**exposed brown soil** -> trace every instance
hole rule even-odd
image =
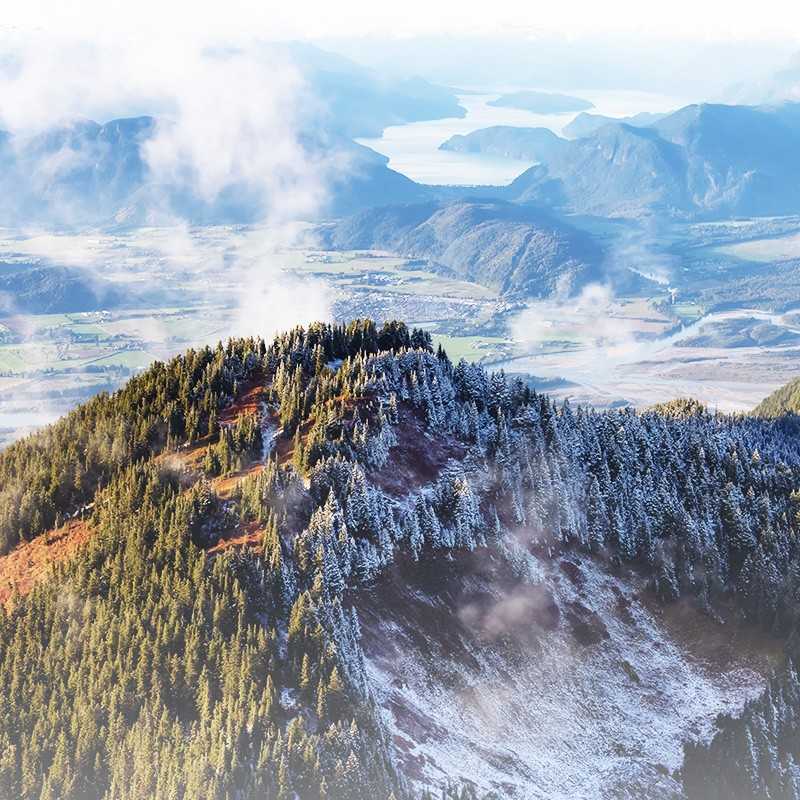
[[[260,547],[264,530],[256,523],[248,523],[248,524],[230,531],[206,551],[212,555],[232,549],[248,547]]]
[[[219,417],[220,424],[234,424],[240,415],[257,413],[260,409],[260,405],[266,398],[267,388],[264,384],[262,375],[258,374],[240,386],[239,396],[232,404],[221,411]]]
[[[73,519],[60,528],[45,532],[29,542],[22,542],[9,553],[0,557],[0,605],[6,606],[13,601],[15,595],[25,596],[40,581],[47,577],[53,565],[64,562],[73,557],[92,536],[93,531],[87,521]],[[220,540],[208,549],[209,554],[216,554],[233,548],[260,547],[263,530],[257,523],[250,523],[226,533]],[[242,474],[229,478],[232,487]],[[230,487],[222,486],[224,492]]]
[[[410,491],[435,480],[446,463],[451,459],[460,460],[465,456],[466,450],[462,444],[432,436],[425,430],[423,421],[415,414],[412,408],[404,404],[398,410],[399,421],[396,430],[398,444],[391,449],[389,459],[386,465],[370,475],[371,480],[382,489],[393,496],[404,496]]]
[[[52,565],[66,561],[92,536],[92,530],[84,520],[72,520],[60,528],[45,532],[29,542],[22,542],[9,553],[0,557],[0,605],[7,605],[16,594],[25,595],[50,572]],[[186,474],[186,482],[192,484],[201,471],[201,464],[212,438],[207,436],[189,445],[157,456],[157,462]],[[233,404],[222,410],[219,418],[221,424],[234,424],[241,415],[259,412],[267,393],[262,376],[258,375],[242,386],[240,395]],[[262,532],[255,524],[234,531],[209,549],[209,553],[217,553],[230,548],[260,545]],[[260,460],[254,460],[242,470],[232,475],[212,481],[213,488],[222,499],[228,498],[238,482],[263,468]]]
[[[157,462],[177,471],[200,472],[202,463],[207,447],[213,443],[210,436],[206,436],[189,444],[184,445],[175,450],[166,451],[155,457]]]
[[[214,478],[210,482],[217,495],[222,499],[229,499],[237,484],[244,479],[261,471],[264,467],[263,463],[259,460],[255,459],[245,466],[243,469],[225,476]]]
[[[726,608],[719,603],[715,608],[715,619],[699,610],[695,602],[687,598],[664,606],[648,592],[643,592],[638,596],[643,605],[656,616],[671,636],[698,660],[708,665],[710,669],[717,671],[729,668],[731,664],[741,664],[765,675],[783,662],[785,655],[784,643],[781,639],[746,621],[732,608]]]
[[[34,585],[48,574],[52,565],[66,560],[73,556],[79,548],[89,540],[93,531],[85,521],[73,520],[61,527],[42,534],[31,541],[21,543],[5,556],[0,557],[0,604],[5,605],[12,600],[15,593],[26,595]]]

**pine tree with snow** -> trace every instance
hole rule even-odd
[[[621,500],[620,500],[615,508],[613,516],[613,534],[617,544],[618,551],[621,557],[626,560],[631,561],[635,559],[637,554],[637,544],[633,533],[630,527],[629,519],[626,513],[625,508]]]
[[[318,551],[317,560],[322,574],[323,584],[325,588],[331,597],[340,597],[344,590],[345,586],[339,564],[333,549],[332,545],[325,545],[321,544]]]
[[[437,549],[444,546],[441,527],[438,519],[435,513],[423,495],[419,494],[416,500],[415,512],[417,516],[419,529],[426,545],[433,549]]]
[[[380,562],[375,546],[367,540],[361,539],[356,542],[356,548],[354,554],[353,571],[355,575],[360,583],[368,583],[375,577],[379,570]]]
[[[588,544],[591,552],[598,552],[604,548],[608,523],[608,517],[605,503],[597,476],[593,476],[590,485],[587,500],[587,514]]]
[[[654,587],[657,595],[664,602],[670,602],[678,599],[680,595],[680,591],[673,561],[661,545],[656,552],[656,560],[654,580]]]
[[[474,550],[476,546],[476,532],[482,523],[477,500],[468,481],[465,477],[460,477],[455,484],[456,500],[454,513],[456,524],[456,532],[455,543],[456,547],[469,550]]]
[[[375,518],[376,514],[363,470],[357,463],[352,470],[351,477],[346,492],[346,521],[348,529],[355,536],[369,537],[375,533]]]
[[[407,514],[404,519],[403,526],[403,535],[409,545],[413,560],[418,561],[422,552],[424,544],[424,537],[421,530],[417,513],[413,511]]]

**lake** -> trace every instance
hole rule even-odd
[[[502,157],[440,151],[439,145],[455,134],[466,134],[478,129],[498,125],[548,128],[561,135],[564,127],[576,117],[576,113],[540,114],[514,109],[494,107],[487,104],[501,95],[497,93],[459,95],[459,102],[468,112],[464,118],[451,118],[411,123],[386,128],[380,138],[358,139],[360,143],[388,157],[391,168],[420,183],[454,185],[506,185],[534,163]],[[630,91],[590,91],[569,92],[593,103],[596,107],[588,112],[617,117],[631,115],[641,111],[662,112],[676,109],[686,104],[685,100],[656,94]]]

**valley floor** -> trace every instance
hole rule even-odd
[[[101,297],[94,310],[70,312],[47,307],[22,309],[6,302],[0,311],[0,446],[52,420],[99,391],[111,390],[153,361],[233,335],[264,333],[315,319],[396,318],[428,330],[455,362],[462,357],[527,375],[534,385],[556,396],[599,407],[646,406],[689,395],[723,411],[748,411],[773,390],[796,376],[800,346],[800,323],[791,309],[800,299],[792,272],[797,254],[797,219],[689,226],[675,234],[673,265],[686,262],[677,300],[663,283],[634,295],[615,295],[607,286],[591,285],[578,298],[508,302],[489,289],[436,272],[434,265],[378,251],[320,251],[308,229],[276,240],[274,231],[261,227],[149,228],[102,233],[32,234],[16,231],[0,231],[0,266],[66,264],[79,270],[90,287],[99,278],[122,293],[106,308]],[[707,312],[734,297],[741,301],[735,309]],[[617,225],[596,230],[600,237],[618,236]],[[756,260],[766,257],[788,259],[776,265]]]

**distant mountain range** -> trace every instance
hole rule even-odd
[[[419,77],[407,79],[387,79],[349,59],[305,43],[296,42],[285,45],[269,45],[285,52],[285,56],[301,71],[313,92],[319,97],[324,109],[326,128],[339,135],[352,138],[380,136],[385,127],[410,122],[442,118],[463,117],[467,114],[452,90],[432,84]]]
[[[324,233],[329,247],[390,249],[409,257],[421,257],[450,274],[486,285],[509,297],[543,296],[576,290],[590,280],[606,279],[604,245],[563,219],[572,213],[609,218],[710,219],[800,213],[800,103],[775,106],[691,105],[667,115],[637,115],[625,121],[612,121],[599,115],[579,115],[569,128],[574,139],[561,138],[546,129],[497,126],[450,138],[442,149],[500,155],[537,162],[506,187],[426,187],[389,168],[387,158],[355,142],[341,131],[367,130],[370,123],[353,121],[343,126],[331,123],[306,132],[301,141],[310,158],[341,165],[326,177],[327,203],[316,219],[340,221]],[[0,135],[0,224],[93,225],[131,226],[160,223],[178,217],[196,224],[257,222],[265,217],[264,198],[250,186],[231,184],[210,201],[189,187],[155,181],[148,167],[142,146],[168,121],[143,116],[107,122],[76,121],[28,138]],[[426,113],[452,113],[450,91],[415,82],[393,85],[395,115],[410,116],[414,94],[432,99]],[[363,71],[321,58],[314,68],[319,85],[374,85]],[[346,92],[336,113],[347,118]],[[409,99],[404,112],[401,97]]]
[[[542,163],[526,171],[505,190],[497,190],[496,195],[512,201],[548,203],[566,211],[613,217],[634,217],[657,214],[681,218],[717,218],[790,214],[800,212],[800,103],[787,103],[776,106],[691,105],[653,121],[638,115],[626,122],[584,117],[577,118],[570,132],[580,138],[556,142],[538,129],[519,129],[517,134],[489,129],[474,132],[463,140],[445,142],[446,149],[469,147],[469,151],[496,153],[505,146],[497,142],[513,141],[514,152],[534,155]]]
[[[0,224],[106,225],[111,224],[131,225],[154,224],[179,216],[197,224],[220,223],[248,223],[264,218],[264,199],[253,186],[231,183],[210,200],[194,190],[191,184],[158,182],[150,173],[142,148],[161,123],[148,116],[114,120],[102,125],[92,121],[75,121],[27,139],[0,137]],[[341,161],[347,167],[332,170],[329,201],[321,213],[331,215],[347,214],[389,199],[399,202],[413,202],[429,196],[426,189],[387,167],[387,158],[340,135],[323,133],[303,141],[309,156]]]
[[[543,296],[576,289],[589,280],[608,279],[600,243],[564,220],[564,215],[577,214],[611,218],[705,219],[786,214],[800,212],[800,103],[769,107],[705,105],[688,106],[668,115],[636,115],[627,122],[587,115],[577,118],[572,132],[587,131],[571,141],[546,129],[497,126],[450,138],[440,146],[444,150],[506,156],[538,162],[506,187],[416,187],[425,201],[370,208],[326,231],[327,244],[334,248],[380,248],[424,259],[463,278],[491,287],[508,296]],[[412,195],[411,186],[397,187]]]
[[[248,222],[264,218],[263,198],[250,186],[233,183],[225,187],[211,200],[192,188],[191,181],[165,184],[151,175],[142,146],[171,120],[146,115],[112,120],[104,124],[83,119],[69,121],[34,135],[16,135],[0,130],[0,224],[53,224],[57,225],[152,224],[178,216],[195,223],[226,222]],[[322,214],[346,214],[381,201],[414,202],[428,194],[409,179],[388,169],[386,158],[352,142],[355,137],[378,136],[387,125],[447,117],[460,117],[466,113],[451,90],[433,85],[421,79],[387,80],[344,58],[307,45],[291,44],[277,47],[285,57],[297,64],[312,92],[320,98],[319,109],[300,136],[309,156],[342,164],[329,181],[330,196]]]
[[[496,126],[453,137],[441,145],[444,150],[500,155],[538,162],[506,187],[467,189],[423,186],[388,168],[387,158],[355,143],[350,137],[404,119],[460,113],[453,93],[418,80],[386,86],[354,66],[331,64],[321,58],[312,71],[317,87],[328,87],[331,113],[304,134],[303,143],[310,157],[341,163],[328,179],[328,202],[321,215],[335,218],[379,205],[463,198],[469,195],[548,207],[560,212],[631,218],[656,215],[684,219],[719,219],[736,216],[765,216],[800,213],[800,103],[764,106],[691,105],[667,115],[636,115],[620,122],[598,115],[580,114],[566,130],[574,139],[562,139],[546,129]],[[263,199],[250,185],[230,184],[211,200],[198,194],[190,186],[158,183],[149,172],[142,145],[170,121],[143,116],[100,123],[87,120],[73,121],[28,138],[0,133],[0,224],[152,224],[175,215],[199,224],[217,222],[248,223],[264,217]],[[351,103],[361,89],[371,112],[355,116]]]
[[[526,90],[502,95],[489,103],[490,106],[512,108],[543,114],[565,113],[588,110],[594,107],[592,103],[581,98],[555,93]]]
[[[109,216],[145,183],[146,167],[142,159],[141,146],[155,131],[155,121],[150,117],[114,120],[104,125],[88,120],[78,120],[27,138],[5,135],[0,140],[0,219],[3,223],[52,221],[63,222],[79,219],[97,220]]]
[[[538,208],[496,201],[459,201],[445,204],[434,202],[411,205],[397,205],[366,210],[326,230],[324,236],[326,245],[336,249],[382,249],[395,251],[410,257],[424,258],[456,277],[487,286],[507,296],[547,296],[557,292],[568,292],[599,278],[603,252],[590,236]]]

